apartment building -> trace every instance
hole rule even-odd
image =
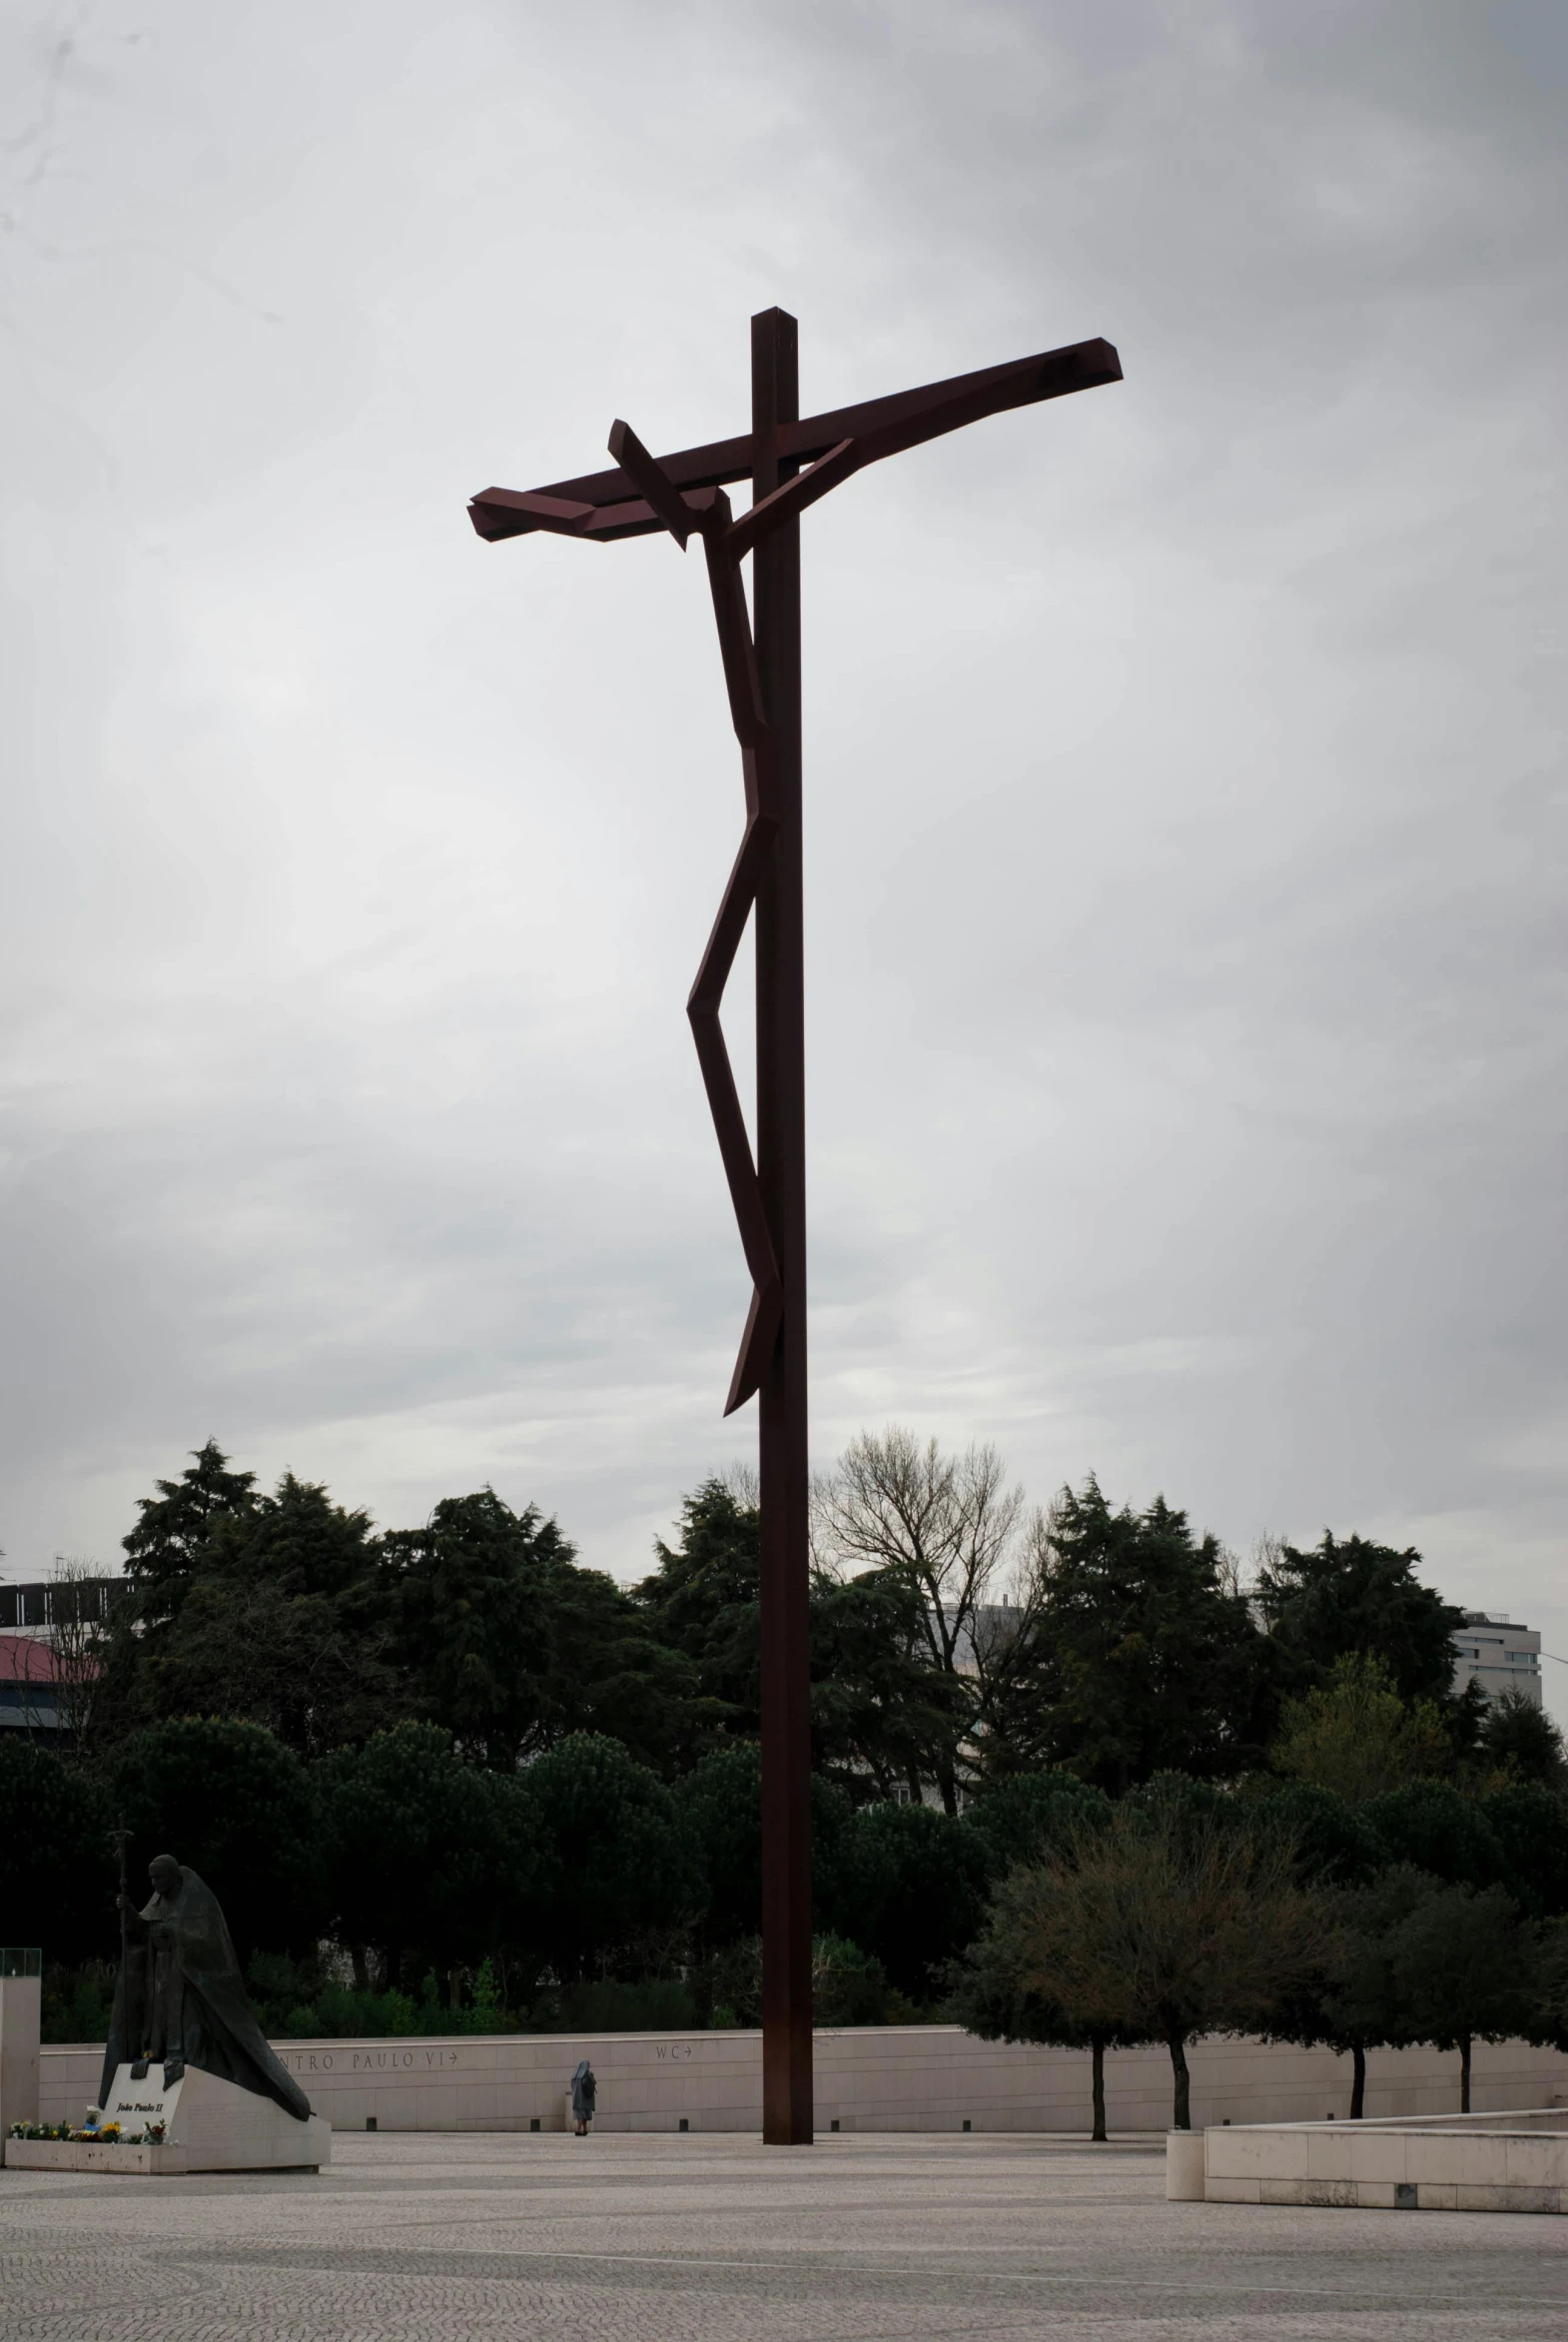
[[[1505,1689],[1518,1689],[1537,1706],[1542,1706],[1541,1634],[1495,1614],[1466,1612],[1464,1627],[1454,1634],[1454,1691],[1461,1691],[1474,1680],[1490,1699]]]

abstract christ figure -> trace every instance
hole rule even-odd
[[[541,531],[599,543],[665,530],[683,550],[694,533],[703,543],[730,713],[741,757],[746,825],[688,1004],[688,1013],[753,1291],[724,1407],[726,1414],[759,1395],[762,1626],[764,2139],[797,2144],[813,2136],[810,1920],[805,1189],[799,530],[800,514],[864,466],[990,415],[1122,380],[1118,352],[1100,339],[804,419],[799,416],[796,321],[773,309],[752,319],[752,425],[749,434],[655,458],[622,420],[609,433],[615,468],[522,491],[486,487],[468,505],[473,528],[488,541]],[[753,1158],[719,1018],[725,985],[749,917],[754,919],[757,1017],[757,1153]],[[750,477],[751,507],[734,515],[723,485]],[[740,564],[752,558],[752,605],[749,611]]]

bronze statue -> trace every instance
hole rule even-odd
[[[300,2121],[311,2117],[309,2100],[266,2041],[246,1993],[233,1945],[216,1897],[193,1870],[162,1854],[148,1868],[154,1896],[138,1915],[121,1895],[124,1947],[100,2087],[100,2103],[107,2105],[119,2065],[130,2062],[133,2079],[144,2079],[150,2063],[162,2064],[166,2086],[179,2079],[188,2065],[271,2099]]]

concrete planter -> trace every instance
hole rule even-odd
[[[182,2175],[190,2169],[188,2150],[167,2143],[141,2144],[12,2139],[4,2141],[4,2164],[9,2169],[100,2172],[115,2175]]]
[[[1402,2210],[1568,2212],[1568,2109],[1550,2108],[1411,2121],[1212,2126],[1203,2133],[1200,2177],[1191,2159],[1191,2142],[1173,2133],[1168,2154],[1168,2195],[1236,2203]]]
[[[5,2139],[6,2167],[82,2171],[112,2175],[173,2175],[193,2171],[316,2170],[331,2161],[331,2125],[317,2113],[302,2122],[269,2100],[194,2067],[170,2082],[156,2065],[139,2079],[122,2063],[103,2110],[105,2119],[122,2123],[122,2141]],[[134,2133],[148,2124],[165,2126],[162,2142],[129,2143]]]

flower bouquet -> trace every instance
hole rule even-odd
[[[166,2133],[166,2123],[158,2122],[147,2125],[146,2129],[126,2136],[120,2123],[114,2122],[100,2125],[90,2117],[85,2127],[73,2127],[68,2121],[56,2124],[16,2121],[10,2127],[10,2136],[21,2140],[140,2145],[163,2143]]]

